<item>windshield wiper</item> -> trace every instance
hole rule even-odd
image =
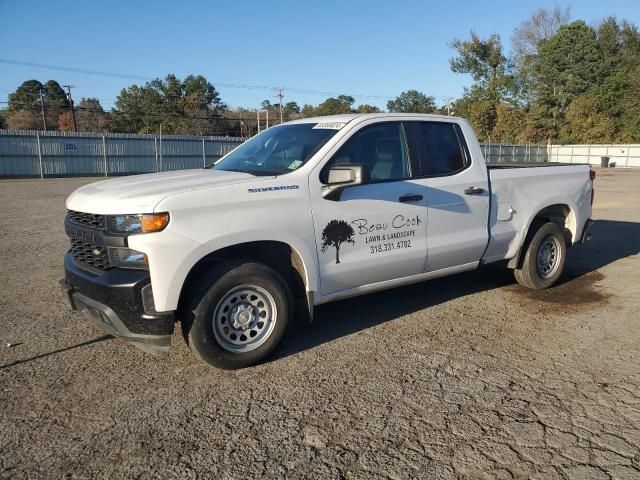
[[[283,174],[285,172],[273,171],[268,171],[260,170],[258,171],[254,171],[250,172],[254,175],[259,176],[278,176]]]
[[[212,169],[214,170],[223,171],[234,172],[252,174],[252,175],[255,174],[251,171],[248,171],[243,169],[235,168],[227,168],[223,169]]]
[[[236,168],[225,168],[223,169],[219,169],[219,171],[225,171],[232,172],[245,173],[256,176],[278,176],[283,174],[284,172],[277,171],[255,170],[248,170]],[[217,169],[212,169],[215,170]]]

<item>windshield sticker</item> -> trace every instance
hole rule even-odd
[[[368,219],[361,218],[348,222],[344,220],[331,220],[324,228],[321,235],[321,252],[324,253],[331,247],[335,248],[336,264],[340,263],[339,250],[343,244],[357,245],[355,243],[364,244],[368,250],[368,254],[373,256],[388,253],[395,251],[414,248],[416,246],[415,241],[424,219],[417,215],[405,216],[401,214],[397,214],[387,222],[377,223],[371,223]]]
[[[294,160],[288,167],[288,169],[293,170],[297,169],[303,162],[300,160]]]
[[[248,188],[248,192],[251,193],[258,193],[274,191],[291,190],[296,190],[300,188],[299,185],[286,185],[284,186],[274,186],[268,187],[252,188]]]
[[[319,123],[315,125],[312,129],[326,129],[339,130],[347,124],[344,122],[322,122],[324,123]]]

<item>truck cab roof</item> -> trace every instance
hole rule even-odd
[[[386,118],[390,120],[396,118],[417,117],[422,118],[425,120],[436,120],[440,121],[445,120],[454,120],[458,121],[463,120],[459,117],[433,114],[411,113],[381,113],[360,113],[342,114],[323,116],[305,118],[288,122],[285,123],[290,124],[313,123],[328,123],[333,122],[348,123],[355,120],[363,120],[381,118]]]

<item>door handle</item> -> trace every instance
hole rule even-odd
[[[464,193],[468,195],[480,195],[486,191],[482,188],[473,186],[464,190]]]
[[[401,202],[415,202],[419,201],[423,199],[423,196],[418,194],[410,194],[406,195],[400,196],[398,200]]]

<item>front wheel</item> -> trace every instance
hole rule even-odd
[[[276,347],[286,332],[292,310],[291,293],[288,285],[276,271],[266,265],[250,262],[218,263],[207,276],[198,292],[194,292],[187,303],[183,320],[183,332],[190,348],[201,360],[215,367],[226,369],[236,369],[253,365],[268,356]]]
[[[521,268],[515,268],[514,274],[517,281],[520,285],[532,289],[539,290],[548,288],[557,282],[563,272],[566,259],[566,242],[562,229],[556,223],[545,223],[539,227],[528,243]]]

